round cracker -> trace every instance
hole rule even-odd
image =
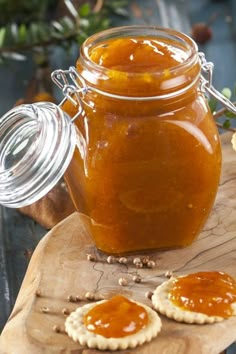
[[[95,348],[101,350],[124,350],[130,348],[134,348],[144,343],[152,340],[160,332],[161,328],[161,322],[160,318],[156,312],[149,307],[136,301],[132,301],[141,306],[146,310],[149,318],[149,322],[147,326],[146,326],[136,333],[120,338],[107,338],[101,335],[88,331],[84,323],[83,319],[87,312],[97,305],[108,300],[104,300],[91,304],[87,304],[83,306],[78,308],[68,316],[65,322],[65,329],[69,337],[71,337],[74,341],[78,342],[82,345],[91,348]]]
[[[175,305],[169,298],[169,293],[174,284],[175,279],[174,277],[164,282],[159,286],[155,290],[151,299],[154,309],[160,313],[171,319],[173,319],[178,322],[182,322],[190,324],[208,324],[218,322],[225,320],[225,318],[218,316],[210,316],[202,313],[191,311],[185,310]],[[233,315],[236,315],[236,303],[231,305],[233,309]]]

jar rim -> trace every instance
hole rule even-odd
[[[114,71],[114,69],[111,69],[98,64],[91,60],[89,52],[91,48],[105,39],[116,38],[121,38],[129,35],[133,35],[135,37],[141,36],[142,37],[153,35],[153,37],[167,36],[166,38],[172,38],[176,41],[182,41],[182,44],[186,44],[186,52],[189,56],[187,58],[175,66],[168,68],[169,72],[178,71],[186,67],[194,64],[198,59],[197,52],[198,54],[198,47],[195,41],[189,36],[183,33],[173,29],[169,28],[155,26],[139,25],[131,25],[127,26],[114,27],[97,33],[92,35],[84,41],[81,47],[80,52],[80,57],[85,64],[92,69],[94,69],[97,71],[109,73],[110,71]],[[152,72],[153,75],[157,75],[163,73],[163,70],[159,70]],[[142,75],[142,73],[138,72],[132,72],[132,75]]]
[[[87,92],[95,92],[104,96],[116,99],[127,100],[164,100],[179,96],[186,92],[193,87],[198,87],[199,80],[201,72],[201,66],[197,44],[187,35],[181,32],[168,28],[153,26],[137,25],[116,27],[96,33],[88,38],[81,47],[80,52],[80,56],[76,65],[78,71],[84,80],[86,85]],[[166,43],[176,49],[182,50],[185,54],[185,58],[174,66],[148,71],[148,66],[146,72],[152,76],[152,83],[157,79],[157,84],[144,92],[139,92],[136,86],[128,86],[134,80],[138,80],[140,83],[143,79],[143,72],[135,72],[123,71],[106,67],[95,62],[91,58],[91,50],[108,40],[122,39],[123,38],[139,38],[156,39],[161,42]],[[116,78],[121,72],[128,74],[128,76],[124,76],[124,80],[128,79],[126,86],[122,85],[114,86]],[[129,87],[129,90],[123,90],[122,87]],[[165,76],[166,68],[169,75]],[[102,88],[99,87],[102,82]],[[116,71],[118,75],[114,75]]]

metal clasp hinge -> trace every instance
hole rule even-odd
[[[84,96],[87,92],[88,89],[85,82],[83,78],[78,72],[75,67],[71,67],[67,70],[55,70],[51,75],[52,81],[63,91],[64,99],[60,102],[59,106],[62,106],[64,102],[68,99],[74,106],[78,107],[77,113],[70,119],[73,123],[83,111],[81,100],[81,96]]]
[[[236,106],[216,89],[215,88],[212,83],[214,64],[211,62],[207,62],[206,58],[204,53],[200,52],[199,55],[202,71],[200,79],[200,88],[203,93],[207,93],[206,92],[212,96],[217,100],[230,111],[236,114]]]

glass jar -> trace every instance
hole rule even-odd
[[[16,207],[31,203],[43,195],[64,175],[72,199],[78,211],[87,215],[91,221],[91,234],[97,247],[106,253],[117,254],[188,246],[198,236],[213,206],[218,186],[221,168],[221,150],[218,132],[204,94],[206,88],[212,89],[208,79],[201,75],[201,62],[196,45],[188,36],[173,30],[139,26],[129,26],[105,31],[91,36],[82,46],[80,56],[75,67],[65,71],[59,70],[53,73],[53,79],[63,91],[65,98],[59,107],[49,103],[24,106],[15,109],[2,118],[0,129],[0,204]],[[160,66],[153,56],[162,51],[162,57]],[[129,53],[130,66],[124,63]],[[203,63],[205,71],[208,67]]]

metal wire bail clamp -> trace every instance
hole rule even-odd
[[[63,91],[64,99],[60,102],[59,106],[62,106],[64,102],[68,99],[76,107],[78,107],[78,112],[72,117],[71,121],[74,122],[83,111],[81,100],[81,95],[83,96],[87,93],[88,89],[85,82],[83,78],[78,72],[75,67],[71,66],[68,70],[61,70],[63,69],[56,70],[51,74],[51,78],[54,83]]]
[[[235,114],[236,114],[236,106],[213,86],[212,80],[213,76],[214,65],[212,62],[208,62],[205,57],[205,55],[203,52],[199,52],[199,57],[201,65],[202,71],[200,79],[200,88],[203,93],[207,93],[206,92],[212,96],[216,99],[225,107],[230,111]]]

